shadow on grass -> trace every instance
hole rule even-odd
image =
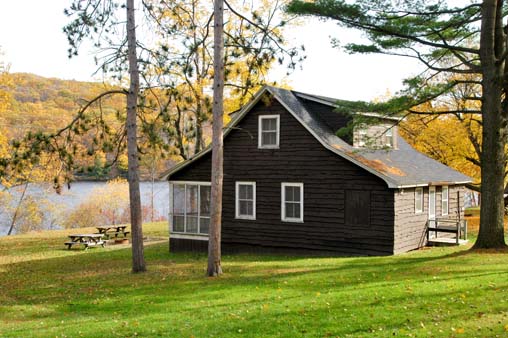
[[[205,278],[206,254],[186,253],[171,254],[167,252],[167,245],[155,244],[146,247],[146,257],[149,271],[144,274],[130,274],[130,248],[110,249],[93,248],[87,251],[61,249],[70,255],[32,261],[26,261],[4,265],[2,282],[8,291],[26,290],[26,283],[36,286],[52,285],[61,287],[72,292],[76,288],[85,290],[90,286],[99,293],[101,283],[125,295],[137,293],[136,288],[132,288],[132,282],[144,284],[158,279],[176,284],[185,282],[211,285],[253,285],[304,276],[303,280],[312,279],[314,275],[326,274],[330,276],[339,277],[335,285],[339,287],[347,287],[358,284],[358,281],[366,280],[370,283],[384,282],[389,277],[392,283],[411,277],[415,281],[435,275],[443,270],[456,272],[466,277],[475,275],[461,270],[469,262],[457,258],[473,257],[475,252],[464,250],[419,256],[415,253],[406,255],[387,257],[350,257],[346,258],[305,256],[298,257],[238,254],[223,256],[225,273],[224,277],[213,279]],[[58,298],[59,294],[54,294],[48,289],[43,287],[48,293],[48,298]],[[349,280],[344,277],[354,277]],[[50,283],[45,278],[52,279]],[[43,296],[42,303],[46,300]]]
[[[1,317],[15,319],[12,309],[37,307],[37,311],[27,310],[24,320],[31,321],[48,320],[57,323],[64,317],[71,321],[95,320],[99,318],[110,327],[95,329],[106,337],[111,327],[117,327],[116,321],[146,318],[167,320],[168,330],[185,330],[189,317],[198,322],[195,326],[208,327],[220,335],[220,327],[235,333],[240,329],[252,332],[276,333],[277,327],[267,327],[263,321],[274,323],[287,323],[288,332],[303,332],[312,320],[323,333],[346,334],[368,332],[376,325],[379,314],[370,315],[373,309],[388,311],[390,306],[404,315],[403,304],[411,309],[426,306],[435,310],[436,302],[452,302],[451,309],[464,307],[460,296],[473,287],[490,289],[489,280],[506,280],[508,267],[504,265],[481,264],[482,258],[474,252],[455,248],[424,250],[398,256],[344,258],[330,257],[238,254],[223,256],[225,275],[220,278],[205,278],[206,254],[169,254],[167,244],[154,244],[145,248],[149,272],[141,274],[130,274],[130,248],[114,249],[93,248],[87,251],[71,250],[64,256],[1,265],[0,284],[2,305],[0,309]],[[329,322],[332,313],[341,314],[344,308],[367,314],[363,322],[353,323],[350,328],[345,325],[339,330]],[[395,312],[387,327],[399,327],[403,324]],[[497,283],[496,288],[507,289],[508,285]],[[266,304],[272,306],[275,310],[263,310]],[[473,299],[481,304],[482,300],[479,294]],[[128,335],[128,328],[122,327],[123,335]],[[239,321],[236,316],[243,316],[248,321]]]

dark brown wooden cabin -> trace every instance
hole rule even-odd
[[[336,100],[267,86],[260,90],[251,102],[235,115],[231,123],[225,128],[222,248],[224,252],[271,252],[275,251],[354,255],[390,255],[418,248],[426,244],[426,229],[429,218],[444,217],[463,218],[464,183],[471,182],[469,178],[416,151],[398,136],[396,120],[379,117],[379,125],[355,129],[345,140],[336,136],[336,131],[347,125],[352,117],[335,111]],[[170,170],[166,176],[170,183],[170,251],[207,251],[210,195],[211,150],[207,149]]]

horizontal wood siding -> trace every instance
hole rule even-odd
[[[394,249],[395,253],[403,252],[419,248],[426,244],[426,223],[428,219],[428,189],[426,186],[423,190],[423,201],[424,207],[422,213],[415,213],[415,188],[409,188],[398,190],[395,194],[395,228]]]
[[[252,251],[252,247],[285,249],[289,251],[304,251],[313,250],[352,255],[384,255],[393,254],[394,197],[393,192],[382,180],[326,149],[288,112],[275,99],[268,103],[262,99],[231,133],[225,140],[224,164],[223,223],[222,239],[224,249],[237,251],[243,247],[248,251]],[[304,223],[285,222],[281,221],[281,182],[304,183]],[[345,196],[347,190],[370,191],[370,224],[360,225],[345,225]],[[257,211],[256,220],[235,220],[235,181],[256,181]],[[280,114],[280,149],[258,149],[258,116],[264,114]],[[170,180],[202,181],[210,179],[210,153],[204,158],[172,176]]]
[[[182,181],[190,180],[192,181],[207,182],[211,182],[211,153],[208,153],[188,166],[182,169],[176,173],[170,176],[169,180]]]
[[[395,192],[395,220],[394,253],[400,253],[419,248],[426,245],[426,230],[429,208],[429,188],[424,186],[423,190],[424,194],[423,199],[424,204],[423,213],[415,214],[415,189],[413,188],[399,190]],[[465,189],[464,186],[449,186],[449,216],[442,216],[442,210],[441,206],[442,196],[442,187],[436,186],[436,217],[443,217],[456,218],[460,215],[462,220],[464,216],[463,209]],[[440,237],[454,236],[440,233]],[[459,201],[457,193],[460,197]]]

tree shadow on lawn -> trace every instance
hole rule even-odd
[[[143,274],[130,274],[130,248],[111,250],[92,249],[88,251],[76,252],[72,255],[3,265],[4,271],[0,273],[3,289],[9,291],[35,290],[36,286],[43,293],[37,297],[43,302],[60,298],[61,294],[52,292],[56,288],[60,288],[63,293],[71,293],[79,295],[113,292],[123,295],[136,295],[140,287],[146,286],[150,289],[159,284],[166,286],[185,285],[181,292],[194,291],[195,288],[203,287],[219,290],[225,286],[254,286],[281,283],[290,279],[299,279],[303,288],[308,287],[307,283],[326,277],[326,285],[337,287],[357,286],[362,283],[395,283],[409,279],[416,282],[441,275],[442,280],[445,274],[450,279],[475,277],[493,273],[506,272],[507,268],[502,266],[494,272],[488,265],[475,268],[474,274],[467,265],[474,263],[463,260],[454,260],[458,257],[468,257],[469,252],[461,251],[421,257],[407,256],[344,258],[302,257],[286,260],[284,256],[254,256],[244,254],[224,257],[225,276],[215,279],[205,278],[206,256],[199,254],[169,254],[165,245],[147,246],[146,253],[149,271]],[[108,288],[101,291],[101,286]]]
[[[474,263],[475,257],[467,251],[451,251],[425,252],[389,257],[362,257],[358,258],[314,257],[258,256],[242,254],[223,257],[226,274],[222,277],[213,279],[205,278],[206,256],[201,254],[171,254],[167,252],[167,245],[158,244],[145,248],[149,272],[135,275],[130,273],[131,256],[129,248],[114,250],[93,249],[86,252],[72,252],[67,256],[27,261],[4,265],[0,277],[5,318],[15,318],[12,309],[34,306],[45,307],[44,311],[33,312],[25,318],[30,320],[51,319],[56,321],[64,315],[77,320],[82,317],[105,318],[109,322],[121,318],[149,317],[155,314],[177,313],[181,321],[203,307],[203,325],[215,325],[205,318],[216,311],[228,312],[231,307],[245,308],[258,307],[275,301],[281,296],[292,307],[313,301],[315,293],[337,293],[339,299],[347,300],[347,293],[365,294],[366,300],[359,305],[366,309],[370,306],[380,306],[380,299],[374,296],[376,292],[412,285],[428,283],[443,284],[453,281],[476,280],[488,280],[492,277],[507,273],[507,267],[486,264],[471,270],[467,265]],[[425,298],[456,297],[457,293],[466,292],[463,286],[454,291],[444,288],[416,296],[410,292],[397,292],[389,298],[396,304],[402,304],[409,301],[420,302]],[[270,314],[271,319],[278,320],[276,314]],[[118,315],[111,317],[112,312]]]
[[[83,277],[79,284],[73,284],[72,297],[66,299],[66,293],[61,290],[56,297],[52,295],[31,297],[25,300],[19,299],[15,306],[34,305],[48,305],[52,308],[27,317],[33,321],[50,320],[57,322],[65,315],[66,325],[73,321],[80,322],[100,320],[105,325],[93,333],[108,335],[112,326],[116,327],[117,333],[129,330],[120,323],[133,320],[146,321],[149,325],[153,320],[170,321],[172,329],[184,327],[187,322],[194,322],[193,329],[204,332],[237,334],[239,329],[246,333],[251,332],[276,335],[278,330],[303,333],[311,327],[325,333],[343,334],[366,333],[380,325],[379,320],[388,328],[398,328],[405,323],[398,315],[389,313],[395,310],[404,312],[404,305],[415,311],[424,304],[430,309],[444,299],[458,299],[467,290],[464,286],[452,291],[440,287],[420,294],[402,291],[392,294],[383,291],[400,284],[395,280],[386,281],[380,278],[372,278],[368,281],[340,281],[333,284],[328,283],[337,276],[330,273],[330,267],[305,272],[303,280],[300,273],[285,273],[247,280],[241,277],[226,279],[207,279],[202,275],[156,284],[153,278],[147,278],[148,274],[118,276],[120,288],[102,288],[94,277]],[[421,320],[428,320],[429,310],[426,314],[410,317],[416,324]],[[481,274],[460,274],[456,279],[475,278]],[[404,279],[404,283],[423,282],[425,278],[411,280]],[[450,320],[459,314],[447,313],[446,318]],[[379,319],[382,311],[388,318]],[[190,327],[186,335],[190,336],[193,331]],[[348,317],[352,311],[356,316],[352,318]],[[337,320],[347,316],[346,322]],[[348,269],[359,269],[351,264]],[[462,304],[457,303],[457,308],[464,308]],[[316,295],[316,291],[321,291],[321,296]],[[341,267],[339,272],[346,269]],[[487,271],[483,276],[488,277]],[[188,267],[183,264],[182,269]]]

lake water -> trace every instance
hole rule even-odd
[[[58,194],[52,189],[50,184],[30,184],[25,196],[43,197],[64,211],[69,211],[75,208],[87,199],[91,194],[94,189],[105,185],[105,182],[76,182],[71,184],[70,189],[65,186],[62,190],[61,194]],[[167,181],[155,182],[153,187],[154,195],[154,209],[158,215],[167,218],[169,210],[169,189]],[[142,205],[151,205],[152,182],[140,182]],[[9,219],[4,218],[0,220],[0,236],[7,235]],[[19,192],[13,192],[13,195],[19,198]]]

